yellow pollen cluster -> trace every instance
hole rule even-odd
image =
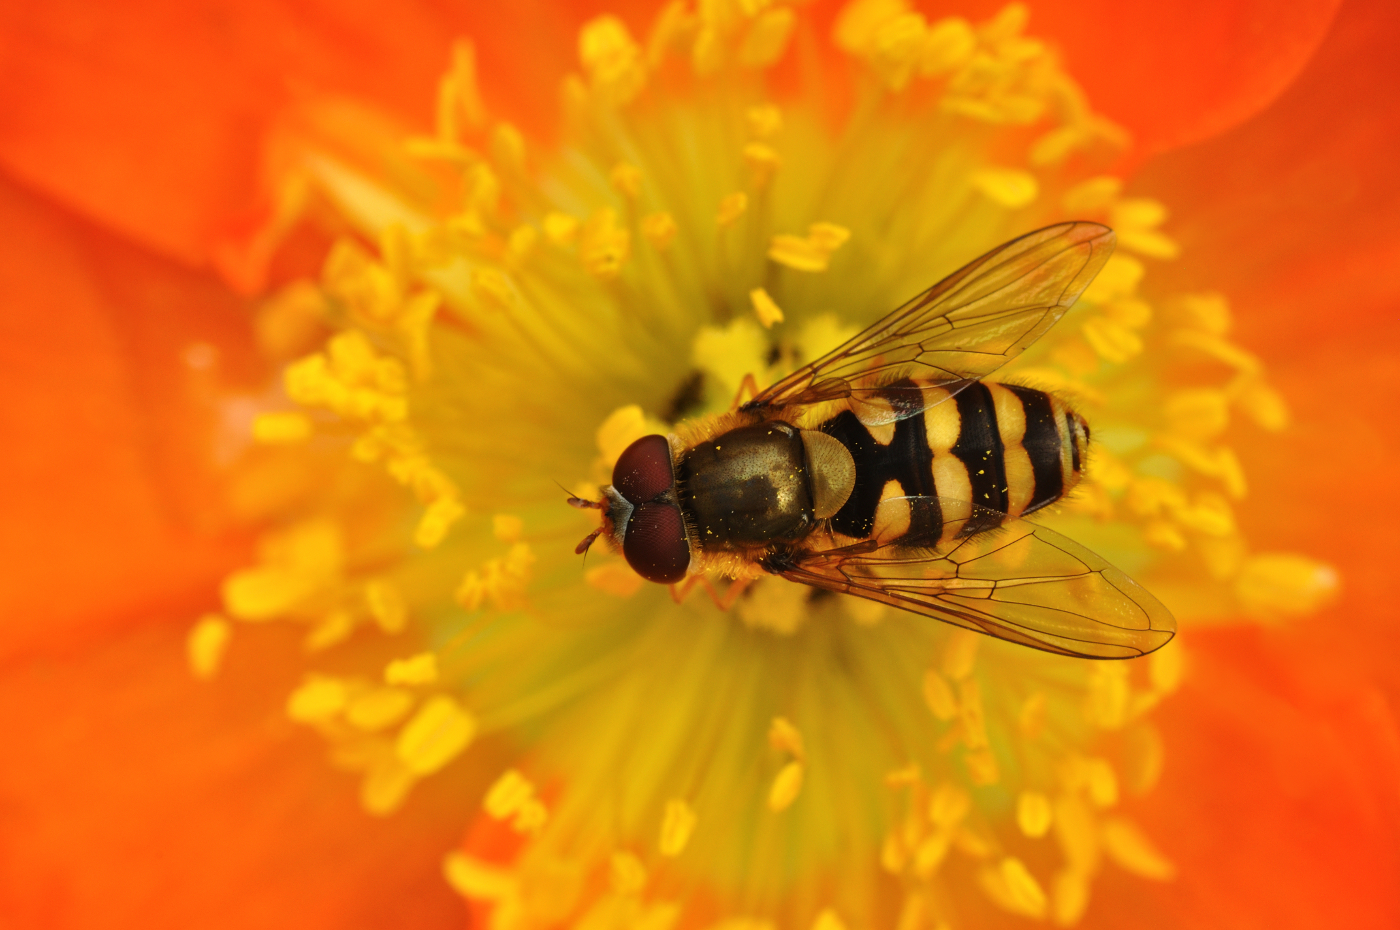
[[[729,407],[748,374],[763,385],[828,351],[961,264],[1021,233],[1065,219],[1097,219],[1116,227],[1120,248],[1075,309],[1005,376],[1064,396],[1092,426],[1085,482],[1047,521],[1129,570],[1183,617],[1248,611],[1278,619],[1320,606],[1339,583],[1333,570],[1302,555],[1250,551],[1233,510],[1249,488],[1235,424],[1282,430],[1288,414],[1257,358],[1230,339],[1230,306],[1219,294],[1157,295],[1151,269],[1179,254],[1164,208],[1105,172],[1128,139],[1094,111],[1045,43],[1028,35],[1027,7],[1014,3],[986,23],[926,18],[904,0],[853,0],[828,38],[857,64],[852,111],[839,126],[811,86],[777,99],[766,70],[793,57],[808,9],[788,0],[673,0],[641,37],[613,15],[585,22],[563,93],[562,143],[540,150],[484,103],[472,43],[455,45],[430,135],[404,140],[381,119],[340,111],[304,159],[307,200],[335,211],[352,231],[332,248],[318,281],[290,285],[259,314],[259,341],[284,367],[285,408],[263,411],[252,423],[270,521],[255,562],[224,580],[222,612],[199,619],[185,644],[194,675],[213,679],[241,624],[300,623],[315,667],[286,700],[286,715],[325,737],[334,766],[357,774],[366,811],[391,814],[424,777],[457,778],[480,793],[480,819],[443,858],[443,877],[492,929],[843,930],[849,927],[962,930],[957,899],[973,894],[1011,915],[1069,926],[1080,920],[1106,867],[1165,882],[1176,867],[1120,808],[1153,788],[1167,751],[1150,715],[1181,684],[1188,658],[1176,644],[1142,661],[1087,663],[1036,653],[872,603],[769,578],[748,586],[726,614],[697,591],[679,604],[598,539],[582,565],[573,551],[600,515],[563,506],[563,492],[596,502],[626,446],[648,433],[690,435]]]

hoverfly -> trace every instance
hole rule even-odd
[[[1062,399],[1043,391],[982,381],[1025,349],[1059,320],[1103,267],[1114,247],[1114,233],[1098,223],[1072,222],[1037,230],[994,249],[923,292],[838,348],[780,380],[726,414],[681,424],[673,436],[647,435],[623,451],[600,501],[569,500],[576,506],[602,510],[602,525],[577,547],[581,553],[602,533],[643,578],[666,585],[726,574],[739,584],[767,574],[833,592],[851,594],[1048,652],[1080,657],[1125,658],[1148,654],[1171,640],[1175,619],[1157,599],[1105,560],[1067,538],[1025,518],[1069,494],[1083,473],[1090,428]]]

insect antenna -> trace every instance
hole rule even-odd
[[[601,527],[591,532],[586,538],[579,543],[575,550],[575,553],[584,555],[586,561],[586,555],[592,544],[602,532]]]
[[[566,502],[570,505],[578,509],[603,509],[602,501],[590,501],[579,497],[572,492],[561,483],[556,480],[555,482],[568,496]]]

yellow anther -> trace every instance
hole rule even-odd
[[[514,543],[520,540],[524,531],[523,521],[520,517],[509,514],[497,514],[492,517],[492,528],[493,534],[498,540],[508,543]]]
[[[951,831],[963,821],[971,810],[972,800],[969,794],[962,788],[950,782],[943,782],[930,794],[928,806],[928,818],[931,823],[944,831]]]
[[[316,574],[275,566],[266,566],[235,571],[223,581],[221,593],[225,609],[235,618],[251,621],[269,620],[289,613],[323,588],[326,579]]]
[[[1209,492],[1202,492],[1197,495],[1192,505],[1178,509],[1175,515],[1180,522],[1189,528],[1211,536],[1225,536],[1234,532],[1235,526],[1233,512],[1228,502],[1222,496]]]
[[[926,706],[937,719],[945,722],[953,719],[958,711],[956,699],[951,686],[945,678],[932,668],[924,672],[922,691]]]
[[[830,907],[821,909],[814,921],[811,930],[847,930],[846,924],[841,919]]]
[[[451,69],[439,83],[436,128],[439,139],[456,142],[461,138],[464,128],[476,129],[485,122],[485,111],[481,101],[477,78],[475,48],[469,40],[459,40],[453,44]]]
[[[393,660],[386,666],[384,678],[387,685],[421,685],[433,683],[438,679],[438,663],[437,654],[430,652],[424,652],[408,658]]]
[[[1053,831],[1069,867],[1084,874],[1091,874],[1097,869],[1101,852],[1097,822],[1092,811],[1082,799],[1071,793],[1059,794],[1054,803]]]
[[[769,184],[781,163],[780,155],[770,146],[761,142],[751,142],[746,144],[743,150],[743,156],[750,170],[750,183],[757,190],[762,190]]]
[[[575,241],[581,224],[578,219],[570,215],[558,212],[550,212],[542,219],[542,225],[545,235],[554,243],[561,246],[571,244]]]
[[[390,634],[401,632],[406,626],[408,617],[406,604],[401,591],[394,583],[384,579],[376,579],[368,582],[365,587],[365,601],[370,614],[383,631]]]
[[[771,811],[778,812],[786,810],[795,800],[800,792],[804,774],[804,764],[799,761],[791,761],[785,765],[774,778],[767,799],[767,805]]]
[[[644,865],[635,854],[625,851],[620,851],[612,854],[609,865],[610,884],[615,893],[622,895],[638,895],[645,887],[648,876]]]
[[[517,173],[523,170],[525,162],[525,143],[523,135],[517,127],[507,122],[500,122],[493,128],[491,136],[491,152],[498,166]]]
[[[1176,869],[1172,862],[1154,846],[1144,833],[1133,823],[1123,818],[1111,818],[1102,825],[1102,841],[1104,850],[1113,861],[1126,870],[1140,876],[1161,881],[1168,881],[1175,877]]]
[[[1148,229],[1136,229],[1130,227],[1117,229],[1117,240],[1121,247],[1149,257],[1166,260],[1174,259],[1179,255],[1181,250],[1178,243],[1160,231]]]
[[[1150,682],[1154,690],[1162,694],[1174,693],[1180,685],[1185,673],[1184,649],[1179,644],[1155,651],[1149,659],[1148,669]]]
[[[1076,925],[1082,918],[1089,900],[1089,882],[1088,877],[1072,869],[1064,869],[1057,874],[1052,884],[1051,905],[1051,919],[1058,926],[1067,927]]]
[[[1044,727],[1047,709],[1047,699],[1044,692],[1036,691],[1029,695],[1023,703],[1018,714],[1018,724],[1022,733],[1028,738],[1034,739],[1040,734]]]
[[[533,251],[538,242],[540,234],[538,229],[531,225],[525,224],[515,228],[509,235],[507,241],[507,252],[511,262],[517,265],[526,259]]]
[[[691,56],[692,67],[696,75],[703,77],[714,73],[723,65],[725,54],[724,39],[719,29],[707,23],[697,30],[692,47]]]
[[[766,139],[776,134],[782,128],[782,114],[779,108],[770,104],[750,106],[745,112],[746,122],[750,135],[757,139]]]
[[[1174,432],[1192,439],[1203,439],[1212,437],[1224,431],[1229,422],[1228,397],[1219,390],[1201,388],[1176,391],[1168,396],[1163,409],[1169,425]]]
[[[1248,557],[1235,582],[1235,592],[1242,605],[1253,614],[1268,619],[1305,615],[1319,610],[1335,597],[1340,587],[1340,579],[1336,569],[1325,563],[1294,553],[1267,553]]]
[[[666,802],[664,810],[659,834],[658,849],[661,855],[671,858],[678,857],[688,844],[697,822],[697,815],[688,803],[683,800],[673,799]]]
[[[516,893],[517,881],[514,873],[466,855],[459,851],[453,851],[444,858],[443,874],[450,887],[468,900],[493,901],[503,901]]]
[[[1085,291],[1083,296],[1086,301],[1098,304],[1105,304],[1121,298],[1134,296],[1146,269],[1140,260],[1120,253],[1115,253],[1104,266],[1102,270]]]
[[[739,192],[734,192],[724,196],[721,200],[716,216],[716,222],[719,227],[726,228],[732,225],[747,211],[748,203],[747,193]]]
[[[644,237],[659,251],[665,251],[670,245],[678,232],[678,228],[674,219],[667,211],[645,215],[641,220],[641,231]]]
[[[1152,477],[1133,478],[1128,488],[1126,502],[1132,511],[1142,516],[1154,516],[1160,514],[1164,509],[1176,511],[1186,507],[1186,496],[1180,487],[1164,479]]]
[[[772,720],[768,733],[768,742],[773,749],[787,753],[799,760],[804,758],[804,743],[800,732],[786,717],[776,717]]]
[[[579,235],[579,259],[585,271],[600,281],[611,281],[619,275],[630,252],[630,234],[619,226],[615,212],[607,207],[597,211],[584,223]]]
[[[950,630],[944,646],[941,661],[942,672],[953,681],[960,681],[971,675],[974,669],[980,640],[980,635],[967,630]]]
[[[1027,790],[1021,792],[1017,799],[1016,817],[1019,828],[1027,837],[1038,838],[1047,834],[1051,825],[1053,812],[1050,800],[1043,792]]]
[[[1182,346],[1193,348],[1246,375],[1258,375],[1263,367],[1258,357],[1236,346],[1225,339],[1205,332],[1192,330],[1179,330],[1174,334],[1173,341]]]
[[[1134,358],[1143,351],[1144,345],[1142,337],[1128,328],[1105,316],[1097,316],[1086,319],[1081,328],[1082,335],[1098,355],[1107,361],[1117,364],[1121,364]]]
[[[345,683],[336,678],[314,677],[308,679],[289,696],[286,706],[287,715],[297,722],[310,724],[328,721],[339,714],[348,701],[349,691]]]
[[[203,617],[191,628],[186,641],[186,655],[192,674],[200,680],[211,680],[217,675],[232,636],[232,626],[225,618],[217,614],[208,614]]]
[[[1105,316],[1122,326],[1134,329],[1140,329],[1146,326],[1152,319],[1152,307],[1145,301],[1134,298],[1122,298],[1102,307]]]
[[[981,699],[980,687],[976,678],[968,677],[958,682],[959,708],[963,739],[970,749],[982,749],[988,746],[986,728],[985,713]]]
[[[972,56],[976,48],[977,40],[970,23],[960,17],[949,17],[936,22],[927,30],[919,63],[920,73],[927,77],[933,77],[954,71],[964,66]]]
[[[1101,757],[1087,760],[1085,767],[1085,786],[1089,798],[1094,805],[1100,808],[1111,807],[1117,803],[1119,795],[1117,775],[1109,762]]]
[[[411,693],[402,689],[388,686],[373,688],[352,698],[345,709],[345,718],[351,725],[368,732],[376,732],[401,721],[411,708],[414,700]]]
[[[645,582],[638,574],[623,562],[608,562],[602,565],[594,566],[587,569],[584,574],[585,583],[595,589],[614,596],[624,598],[633,596],[640,590]]]
[[[909,6],[907,0],[852,0],[841,9],[835,24],[833,36],[838,47],[851,54],[861,56],[869,54],[874,42],[877,31],[886,23],[908,12]]]
[[[1245,385],[1235,397],[1235,401],[1248,416],[1261,428],[1272,431],[1280,431],[1289,424],[1289,413],[1283,398],[1273,389],[1261,381],[1253,380]]]
[[[253,323],[258,345],[269,359],[284,361],[305,353],[320,339],[329,308],[324,290],[309,281],[300,279],[282,288],[259,306]]]
[[[437,695],[425,702],[400,732],[395,744],[395,755],[411,771],[419,776],[430,774],[444,767],[469,745],[476,732],[476,720],[452,698],[446,695]]]
[[[1118,729],[1125,723],[1130,693],[1128,669],[1124,666],[1098,662],[1089,672],[1085,702],[1085,714],[1089,721],[1106,730]]]
[[[771,260],[795,270],[814,272],[824,271],[828,267],[832,253],[849,239],[849,230],[835,224],[822,222],[811,224],[807,237],[799,237],[789,234],[779,234],[772,237],[767,255]]]
[[[916,878],[926,881],[933,876],[945,859],[952,845],[953,835],[944,831],[940,831],[923,838],[913,851],[911,870]]]
[[[401,807],[418,776],[394,756],[388,754],[372,764],[366,772],[360,787],[360,802],[365,811],[376,816],[386,816],[393,813]]]
[[[593,89],[605,103],[615,105],[624,104],[638,95],[644,86],[646,74],[640,48],[633,39],[624,23],[614,16],[604,15],[585,23],[580,32],[578,46],[580,60]]]
[[[433,549],[442,542],[452,525],[465,514],[465,509],[455,498],[443,497],[430,503],[420,519],[414,533],[414,543],[422,549]]]
[[[355,618],[348,610],[336,609],[330,611],[314,624],[304,640],[304,646],[308,652],[318,652],[338,644],[349,638],[355,627]]]
[[[497,820],[513,819],[512,826],[515,831],[521,833],[535,833],[543,826],[547,818],[547,812],[542,803],[536,796],[536,788],[518,770],[510,769],[501,775],[486,794],[483,806],[488,815]]]
[[[473,295],[482,306],[493,311],[502,311],[512,309],[516,300],[515,292],[510,280],[503,272],[490,268],[473,268],[470,273],[470,286]]]
[[[767,329],[784,320],[784,314],[764,288],[754,288],[748,293],[755,313],[760,323]]]
[[[900,768],[887,772],[884,778],[884,782],[887,787],[894,788],[907,787],[922,783],[922,776],[921,767],[916,763],[911,763]]]
[[[780,264],[795,270],[813,272],[825,271],[830,262],[830,251],[814,244],[809,239],[788,234],[780,234],[773,237],[767,254],[770,259]]]
[[[613,188],[630,200],[635,200],[640,196],[642,181],[641,171],[635,166],[626,162],[621,162],[614,166],[609,176],[610,182]]]
[[[880,23],[871,35],[867,49],[867,61],[889,90],[897,92],[906,87],[916,68],[923,63],[928,34],[926,23],[923,16],[914,12],[904,12]]]
[[[808,239],[820,248],[833,252],[847,242],[851,236],[850,230],[838,224],[824,221],[818,221],[809,225],[808,232]]]
[[[1000,779],[1000,768],[995,756],[989,748],[981,748],[973,750],[968,750],[962,758],[970,780],[974,785],[983,786],[996,784]]]
[[[1167,211],[1165,205],[1155,199],[1147,198],[1125,198],[1114,203],[1109,211],[1110,223],[1116,230],[1125,227],[1144,229],[1161,225],[1167,219]]]
[[[1182,552],[1188,547],[1188,541],[1182,531],[1174,524],[1167,520],[1158,519],[1149,521],[1143,525],[1143,539],[1152,546],[1171,552]]]
[[[791,8],[781,7],[763,11],[751,23],[739,49],[738,60],[742,66],[753,68],[764,68],[776,63],[786,50],[797,16]]]
[[[1173,307],[1184,325],[1217,336],[1225,336],[1232,326],[1232,318],[1227,299],[1216,291],[1188,295],[1179,298],[1174,302]]]
[[[259,414],[253,421],[252,434],[255,441],[265,445],[291,444],[303,441],[311,436],[313,429],[312,421],[304,414],[294,411],[279,411]]]
[[[1063,196],[1061,203],[1067,213],[1078,215],[1105,211],[1119,198],[1123,185],[1122,179],[1112,176],[1096,176],[1071,187]]]
[[[1049,901],[1043,889],[1021,860],[1015,857],[1008,856],[1001,860],[994,873],[1000,878],[998,890],[1003,894],[988,889],[995,901],[1012,912],[1041,920],[1048,910]]]

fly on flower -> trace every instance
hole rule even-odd
[[[1162,603],[1101,557],[1024,517],[1061,499],[1081,480],[1090,433],[1087,423],[1060,398],[1032,388],[982,381],[1048,331],[1092,281],[1112,253],[1114,233],[1098,223],[1076,222],[1047,227],[1000,246],[925,291],[840,347],[784,378],[724,415],[681,424],[674,436],[646,435],[623,451],[600,501],[570,500],[576,506],[602,510],[602,525],[578,546],[581,552],[604,534],[639,575],[653,582],[689,586],[719,575],[737,579],[724,600],[731,601],[748,581],[769,574],[830,591],[851,594],[1042,650],[1086,658],[1127,658],[1148,654],[1172,639],[1176,623]]]

